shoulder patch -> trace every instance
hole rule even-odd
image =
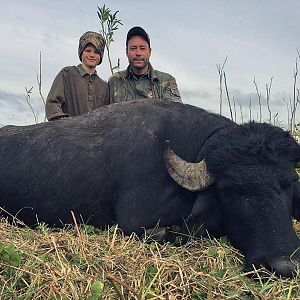
[[[64,72],[68,72],[69,70],[69,66],[65,67],[61,70]]]
[[[109,80],[115,78],[125,78],[126,72],[127,71],[120,71],[118,72],[117,72],[113,74],[109,77]]]

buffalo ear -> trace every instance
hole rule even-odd
[[[292,214],[295,219],[299,221],[300,221],[300,182],[298,181],[293,184],[293,195],[292,210]]]
[[[212,185],[212,186],[205,190],[198,192],[198,194],[193,207],[190,214],[186,220],[191,229],[193,225],[201,225],[197,232],[196,236],[199,237],[207,234],[207,232],[212,236],[219,237],[225,234],[224,230],[223,221],[223,213],[220,207],[220,203],[217,195],[216,187]]]
[[[194,220],[203,218],[203,216],[208,214],[216,201],[217,196],[214,190],[210,188],[207,188],[209,189],[199,192],[187,220]]]

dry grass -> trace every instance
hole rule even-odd
[[[192,241],[184,246],[176,247],[168,244],[146,243],[139,241],[136,236],[124,237],[115,226],[106,231],[100,231],[91,227],[73,228],[62,230],[52,230],[42,225],[35,230],[13,226],[2,219],[0,223],[0,234],[2,243],[6,245],[12,242],[21,259],[20,263],[14,266],[0,258],[0,299],[86,299],[90,300],[109,299],[285,299],[300,299],[299,275],[294,280],[278,279],[273,275],[263,271],[256,280],[250,279],[242,269],[242,263],[243,257],[223,239],[216,240],[204,239],[200,241]],[[295,226],[299,234],[300,226],[298,222]]]

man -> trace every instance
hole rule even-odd
[[[68,66],[62,69],[56,77],[49,92],[46,102],[46,116],[49,121],[53,120],[57,120],[82,114],[93,110],[106,104],[108,87],[107,83],[98,76],[96,70],[96,66],[101,64],[103,57],[105,42],[103,38],[99,33],[88,31],[81,36],[79,40],[78,54],[79,58],[82,63],[76,66]]]
[[[174,77],[167,73],[154,70],[149,61],[151,55],[150,38],[143,28],[139,27],[133,27],[128,31],[126,42],[126,54],[128,58],[129,64],[128,68],[126,70],[113,74],[110,78],[108,83],[109,87],[109,103],[114,103],[131,100],[139,98],[149,98],[164,99],[172,101],[181,102],[180,94]]]

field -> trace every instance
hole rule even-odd
[[[29,228],[12,225],[2,218],[0,224],[0,299],[86,299],[90,300],[111,299],[239,299],[300,299],[299,274],[293,279],[278,278],[264,270],[254,271],[246,273],[243,270],[243,258],[241,254],[230,246],[226,238],[217,239],[209,238],[198,240],[193,240],[182,246],[176,246],[168,244],[160,245],[152,241],[145,242],[138,239],[135,235],[123,236],[121,231],[115,226],[103,231],[90,226],[70,226],[63,229],[51,229],[42,224],[34,230]],[[300,235],[300,223],[295,223],[296,232]]]

